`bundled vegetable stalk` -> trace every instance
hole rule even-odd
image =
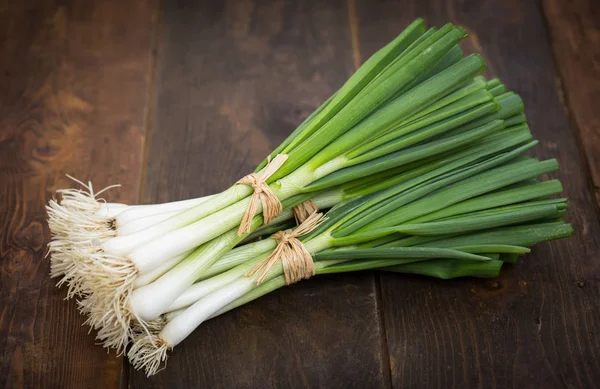
[[[167,310],[167,314],[152,325],[152,333],[140,330],[128,355],[133,365],[153,374],[165,359],[167,350],[178,344],[205,320],[287,284],[318,274],[381,268],[385,270],[431,275],[446,278],[457,276],[496,276],[503,262],[501,257],[527,253],[530,245],[570,235],[572,230],[568,224],[551,221],[565,214],[566,199],[543,199],[563,189],[557,180],[543,182],[531,181],[538,175],[551,172],[558,168],[556,161],[519,160],[519,155],[533,144],[527,143],[522,147],[517,147],[468,166],[461,171],[447,177],[439,176],[425,181],[421,178],[337,206],[327,213],[327,220],[309,234],[302,236],[303,231],[274,234],[273,238],[240,247],[230,253],[237,259],[233,262],[225,256],[221,261],[227,262],[228,271],[196,283],[181,294]],[[308,261],[293,259],[294,253],[282,251],[287,241],[298,237],[302,248],[316,268],[302,265],[300,273],[295,266]],[[297,228],[302,231],[306,223],[315,225],[319,214],[314,214]]]
[[[80,308],[104,345],[122,351],[130,340],[134,341],[128,355],[135,366],[154,374],[170,350],[203,321],[278,288],[316,274],[372,269],[429,275],[444,278],[459,276],[495,276],[504,261],[513,261],[533,244],[571,234],[570,225],[555,220],[564,214],[567,200],[546,198],[562,190],[558,181],[537,182],[534,177],[557,170],[557,161],[538,161],[521,155],[535,145],[528,128],[521,99],[498,80],[487,81],[478,75],[486,65],[479,55],[464,56],[456,44],[467,35],[463,29],[452,25],[426,30],[422,20],[417,20],[389,44],[376,53],[329,99],[310,116],[250,174],[225,191],[209,197],[159,205],[137,206],[103,203],[91,189],[62,191],[62,202],[51,201],[48,208],[51,239],[52,274],[69,287],[68,297],[77,297]],[[294,218],[302,222],[296,231],[288,230]],[[330,209],[325,218],[311,209]]]

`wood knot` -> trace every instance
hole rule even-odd
[[[5,255],[4,260],[2,261],[0,269],[7,274],[17,274],[25,272],[28,266],[31,264],[33,255],[25,249],[13,248],[8,251],[8,255]]]
[[[15,232],[13,238],[19,247],[28,248],[35,252],[37,252],[41,250],[44,244],[44,239],[43,226],[39,221],[34,221],[25,227],[20,229]]]

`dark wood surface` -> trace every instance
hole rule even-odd
[[[592,388],[600,383],[600,351],[597,334],[600,329],[599,292],[600,229],[587,179],[564,105],[561,104],[556,72],[543,16],[535,2],[504,2],[500,9],[497,2],[478,2],[475,8],[472,3],[440,1],[418,1],[410,11],[400,5],[365,1],[365,7],[371,10],[385,8],[362,22],[394,24],[399,20],[404,24],[416,16],[425,15],[427,20],[438,25],[449,21],[465,26],[470,34],[465,47],[482,53],[490,65],[486,73],[500,78],[523,97],[532,133],[541,141],[533,154],[542,158],[557,158],[562,166],[557,176],[565,185],[564,194],[571,199],[569,218],[577,233],[570,239],[539,245],[517,265],[505,267],[500,277],[493,280],[458,280],[449,282],[382,273],[383,309],[391,363],[392,383],[395,388],[469,388],[473,387],[518,388]],[[361,48],[367,45],[366,56],[392,36],[360,28],[366,33],[360,36]]]
[[[97,189],[119,181],[124,186],[109,193],[110,199],[131,202],[138,201],[152,54],[151,49],[156,5],[151,2],[75,1],[43,1],[5,2],[0,7],[0,207],[0,388],[115,388],[120,385],[123,362],[99,347],[82,322],[73,301],[64,301],[65,291],[54,288],[54,281],[49,278],[49,262],[44,257],[49,233],[45,219],[45,204],[55,193],[56,189],[73,185],[64,175],[70,174],[80,179],[93,181]]]
[[[587,0],[574,0],[570,1],[554,0],[543,0],[543,6],[550,32],[550,36],[558,72],[557,80],[560,98],[570,115],[573,125],[577,130],[575,134],[581,143],[592,179],[590,183],[596,193],[598,204],[600,204],[600,116],[598,112],[598,103],[600,96],[600,7],[597,3]]]
[[[0,388],[131,388],[176,387],[241,388],[301,387],[312,388],[594,388],[600,380],[600,219],[593,195],[600,185],[600,115],[596,108],[600,90],[600,20],[594,0],[494,1],[238,1],[72,1],[8,2],[0,6],[0,285]],[[542,141],[534,153],[543,158],[557,157],[561,164],[560,178],[571,201],[568,218],[577,230],[571,239],[542,245],[494,280],[436,281],[422,277],[368,273],[317,278],[283,289],[203,325],[172,353],[167,368],[151,380],[94,344],[71,302],[63,302],[64,292],[53,287],[44,253],[49,234],[45,221],[44,204],[58,188],[69,186],[64,173],[94,182],[96,189],[117,182],[124,186],[106,194],[106,199],[130,202],[168,201],[216,192],[246,173],[349,76],[356,66],[417,16],[424,16],[430,25],[451,21],[465,26],[470,34],[464,49],[482,52],[488,61],[487,75],[497,75],[524,98],[533,133]]]

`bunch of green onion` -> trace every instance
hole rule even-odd
[[[479,55],[464,56],[457,43],[466,36],[464,29],[451,25],[426,30],[422,20],[417,20],[385,47],[378,51],[332,96],[308,118],[255,169],[258,174],[280,154],[288,157],[266,182],[281,204],[282,212],[272,220],[263,220],[261,201],[243,234],[239,231],[254,188],[240,183],[209,197],[164,204],[135,206],[102,202],[89,183],[84,190],[62,190],[62,202],[51,201],[48,207],[51,242],[52,275],[68,287],[68,297],[76,297],[81,310],[105,347],[123,351],[131,343],[128,355],[134,366],[154,375],[166,358],[166,353],[191,333],[200,323],[290,283],[280,263],[258,274],[252,270],[274,251],[278,243],[269,235],[294,225],[293,208],[311,201],[321,210],[329,209],[321,225],[299,239],[314,261],[316,275],[370,269],[427,275],[440,278],[496,276],[504,262],[512,262],[536,243],[571,235],[571,226],[559,220],[565,213],[567,200],[549,198],[563,189],[557,180],[541,182],[536,177],[559,169],[556,160],[540,161],[522,154],[536,145],[528,128],[521,98],[496,79],[488,81],[479,75],[486,65]]]

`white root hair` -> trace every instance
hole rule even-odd
[[[167,355],[168,350],[171,349],[166,341],[161,338],[158,334],[144,334],[137,337],[134,340],[127,354],[129,360],[133,367],[138,370],[144,369],[148,377],[155,374],[166,367]]]
[[[147,322],[145,322],[143,326],[139,321],[135,321],[131,326],[132,338],[136,338],[139,336],[146,334],[157,335],[161,332],[168,322],[166,315],[163,314],[157,318]]]
[[[116,185],[110,186],[95,194],[91,182],[86,185],[82,182],[72,177],[68,177],[81,185],[84,189],[73,189],[57,190],[61,195],[60,203],[54,199],[50,200],[47,206],[48,222],[52,237],[48,247],[48,253],[51,259],[51,278],[61,277],[56,286],[69,285],[68,298],[84,294],[84,275],[80,270],[81,265],[86,262],[86,253],[100,242],[115,236],[114,220],[96,215],[101,206],[103,200],[96,197]]]
[[[87,316],[86,324],[93,328],[98,330],[97,339],[103,342],[104,347],[117,349],[118,354],[123,351],[132,335],[131,328],[132,322],[136,322],[141,326],[145,325],[141,319],[136,318],[129,307],[129,296],[133,289],[133,285],[138,272],[134,265],[130,262],[118,257],[111,258],[99,252],[100,258],[96,267],[97,274],[89,274],[84,288],[90,291],[87,296],[79,301],[79,308],[81,313]]]
[[[95,193],[91,183],[86,184],[69,176],[74,181],[80,184],[84,189],[67,189],[58,191],[61,195],[61,202],[51,199],[48,205],[48,221],[52,235],[48,253],[51,257],[51,276],[59,279],[56,286],[67,285],[67,298],[79,297],[78,305],[80,312],[87,316],[86,323],[93,329],[98,330],[97,338],[108,348],[116,348],[118,352],[123,352],[132,335],[130,327],[133,317],[128,306],[128,297],[133,288],[133,282],[138,273],[133,263],[127,258],[108,254],[99,247],[102,242],[115,236],[116,228],[114,220],[98,213],[104,200],[97,198],[101,193],[118,185],[113,185]]]

